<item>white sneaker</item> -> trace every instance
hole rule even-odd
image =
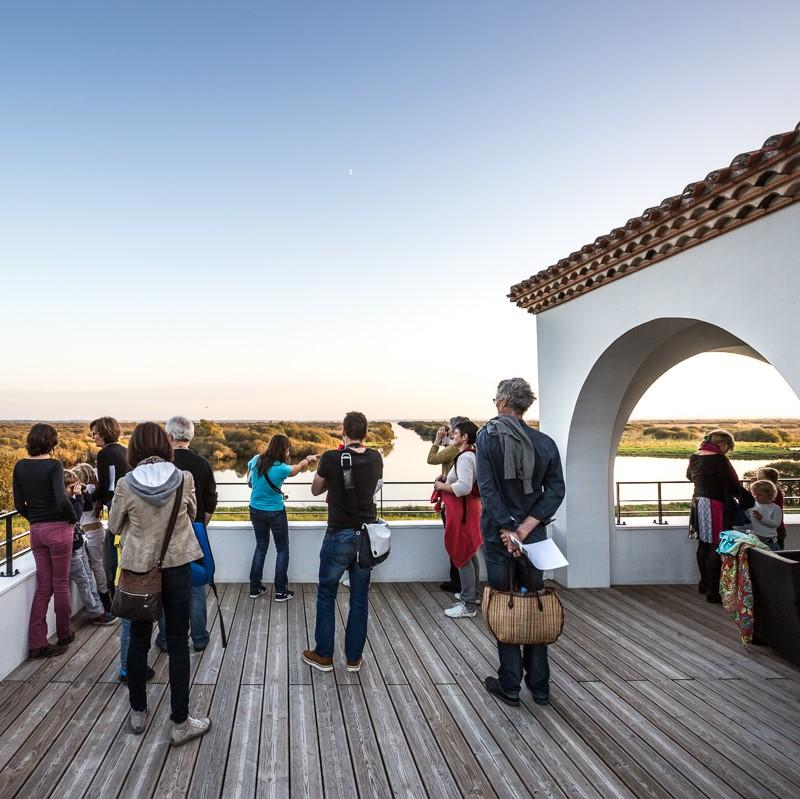
[[[211,721],[208,717],[200,718],[196,718],[189,716],[186,721],[180,724],[173,724],[170,736],[170,741],[172,746],[180,746],[194,739],[203,735],[209,731],[211,727]]]
[[[131,710],[129,716],[129,721],[131,729],[134,734],[139,734],[143,733],[146,727],[148,712],[147,710],[143,711],[137,711]]]
[[[476,616],[477,614],[476,610],[470,610],[462,603],[457,603],[443,612],[450,618],[471,618]]]

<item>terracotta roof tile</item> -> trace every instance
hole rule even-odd
[[[800,122],[794,130],[770,136],[759,149],[737,155],[729,166],[709,172],[705,179],[688,184],[680,194],[665,198],[659,205],[648,208],[638,217],[630,218],[623,227],[617,227],[531,277],[513,286],[509,295],[510,300],[533,314],[548,309],[711,238],[800,200]]]

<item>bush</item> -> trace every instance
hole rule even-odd
[[[760,426],[740,429],[735,432],[735,438],[739,441],[748,442],[777,443],[781,441],[781,436],[777,433]]]

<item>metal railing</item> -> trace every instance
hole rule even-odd
[[[15,553],[14,550],[14,542],[29,536],[29,531],[25,531],[16,535],[13,534],[13,518],[18,515],[17,511],[8,511],[6,512],[0,512],[0,524],[3,524],[5,528],[5,554],[3,559],[5,562],[5,566],[4,570],[0,571],[0,577],[12,577],[20,572],[13,568],[13,559],[14,555],[20,555],[30,551],[30,545]]]
[[[669,525],[668,516],[689,516],[692,490],[688,488],[685,496],[664,498],[663,486],[676,485],[692,486],[691,481],[679,480],[670,480],[666,481],[615,481],[615,520],[617,525],[626,525],[624,518],[643,518],[654,516],[652,524]],[[785,478],[778,481],[784,496],[784,510],[800,506],[800,478]],[[626,498],[622,500],[622,490],[623,486],[656,486],[656,497]],[[687,508],[668,508],[673,504],[685,504]],[[649,506],[639,510],[630,507],[644,505]],[[742,480],[742,485],[747,486],[750,481]]]
[[[379,515],[383,515],[385,511],[402,508],[404,514],[411,516],[421,516],[433,513],[433,506],[430,502],[430,494],[433,490],[432,479],[421,481],[389,481],[383,482],[376,498]],[[391,486],[425,486],[428,491],[427,495],[405,499],[401,498],[384,498],[384,488]],[[291,498],[285,501],[289,507],[298,507],[308,506],[309,512],[318,509],[322,515],[326,507],[324,495],[310,499],[300,500]],[[235,510],[226,510],[222,502],[229,506],[240,507],[249,505],[249,496],[239,500],[221,500],[215,512],[215,516],[231,515],[240,512]],[[247,481],[218,481],[216,486],[241,486],[247,489]],[[301,482],[284,482],[283,487],[288,491],[297,486],[312,486],[311,481]],[[424,507],[404,507],[402,506],[415,505]]]

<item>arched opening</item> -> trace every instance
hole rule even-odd
[[[618,581],[611,555],[615,525],[613,510],[613,478],[614,460],[622,432],[634,408],[647,390],[660,376],[680,362],[704,352],[732,352],[762,360],[766,360],[754,347],[721,327],[695,319],[679,318],[663,318],[652,320],[629,330],[606,349],[594,364],[582,386],[571,420],[564,464],[568,488],[565,512],[566,517],[560,542],[566,549],[570,564],[567,575],[558,575],[574,586],[608,585]],[[691,558],[691,550],[688,546],[681,556]],[[646,570],[639,576],[642,582],[648,582]]]

